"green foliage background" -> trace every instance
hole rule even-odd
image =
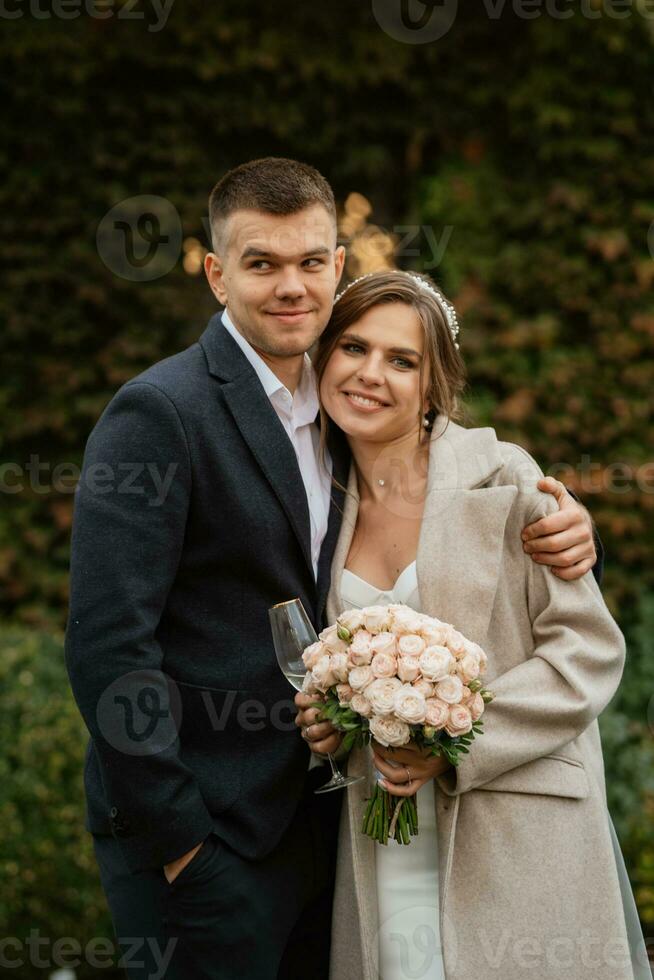
[[[184,234],[202,240],[207,193],[226,168],[251,157],[274,154],[309,160],[330,177],[340,203],[354,190],[371,200],[374,222],[387,229],[413,225],[417,232],[398,254],[398,264],[430,270],[460,310],[473,418],[521,444],[578,491],[596,518],[607,552],[605,595],[630,641],[623,687],[602,720],[610,799],[645,925],[654,930],[654,725],[653,467],[654,307],[654,177],[653,20],[633,9],[625,19],[610,18],[598,3],[592,20],[573,2],[573,17],[521,19],[505,4],[500,18],[489,15],[489,4],[462,4],[450,33],[432,44],[400,44],[382,32],[369,3],[243,5],[233,0],[178,2],[163,30],[151,33],[152,12],[142,3],[145,20],[112,18],[40,19],[29,13],[2,26],[1,250],[6,270],[0,295],[0,458],[24,468],[33,455],[46,465],[39,490],[24,477],[22,490],[0,495],[0,670],[3,680],[2,722],[12,750],[3,763],[0,873],[13,883],[0,904],[0,932],[22,936],[38,920],[57,935],[109,935],[88,842],[81,830],[83,729],[67,691],[60,646],[67,602],[67,564],[73,494],[51,486],[57,464],[80,464],[87,434],[117,387],[148,365],[197,339],[214,307],[203,279],[186,274],[181,259],[167,276],[143,284],[119,278],[104,265],[96,247],[97,225],[113,204],[137,194],[162,194],[178,209]],[[448,243],[436,266],[424,226]],[[52,864],[52,844],[70,863]],[[7,486],[19,481],[4,469]]]

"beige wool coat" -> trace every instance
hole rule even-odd
[[[484,714],[484,734],[474,742],[459,767],[436,781],[440,930],[446,980],[632,980],[624,917],[607,816],[604,771],[597,718],[619,687],[625,656],[623,636],[607,609],[591,572],[572,584],[559,579],[524,553],[520,535],[525,525],[557,509],[556,500],[535,488],[542,471],[524,449],[498,440],[492,428],[466,429],[439,417],[432,433],[427,494],[417,554],[417,574],[422,611],[452,624],[485,649],[489,660],[484,682],[496,695]],[[340,830],[333,931],[331,980],[377,980],[378,914],[374,843],[359,832],[364,805],[373,781],[369,749],[353,751],[347,771],[369,777],[347,791]],[[328,617],[332,623],[342,609],[339,585],[359,510],[356,477],[352,469],[340,538],[333,562]]]

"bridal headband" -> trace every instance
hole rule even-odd
[[[396,274],[408,276],[418,284],[420,290],[431,294],[438,302],[444,314],[456,349],[460,349],[457,340],[460,329],[455,309],[436,288],[418,274],[402,270],[389,270]],[[362,281],[381,273],[378,271],[365,274],[353,280],[335,297],[334,306],[344,296],[351,287]]]

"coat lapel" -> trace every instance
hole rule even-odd
[[[504,528],[518,489],[512,486],[486,486],[503,464],[494,429],[466,429],[439,416],[435,423],[431,441],[427,493],[418,545],[417,568],[422,609],[427,614],[452,623],[470,638],[483,645],[490,620],[503,544]],[[359,500],[355,470],[351,466],[342,525],[332,564],[332,584],[327,609],[329,622],[333,622],[341,610],[339,585],[356,524]]]
[[[487,486],[488,480],[502,467],[502,459],[493,429],[467,429],[451,423],[432,436],[427,492],[417,555],[417,569],[422,611],[454,625],[469,638],[483,645],[487,633],[497,586],[506,522],[517,493],[515,486]]]
[[[221,390],[228,408],[246,443],[278,498],[299,541],[304,556],[313,576],[310,540],[310,516],[303,482],[294,449],[255,372],[221,322],[221,314],[216,314],[199,340],[206,356],[210,373],[222,381]]]

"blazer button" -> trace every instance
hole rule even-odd
[[[117,817],[118,815],[118,810],[114,805],[110,810],[110,816],[112,819]]]

